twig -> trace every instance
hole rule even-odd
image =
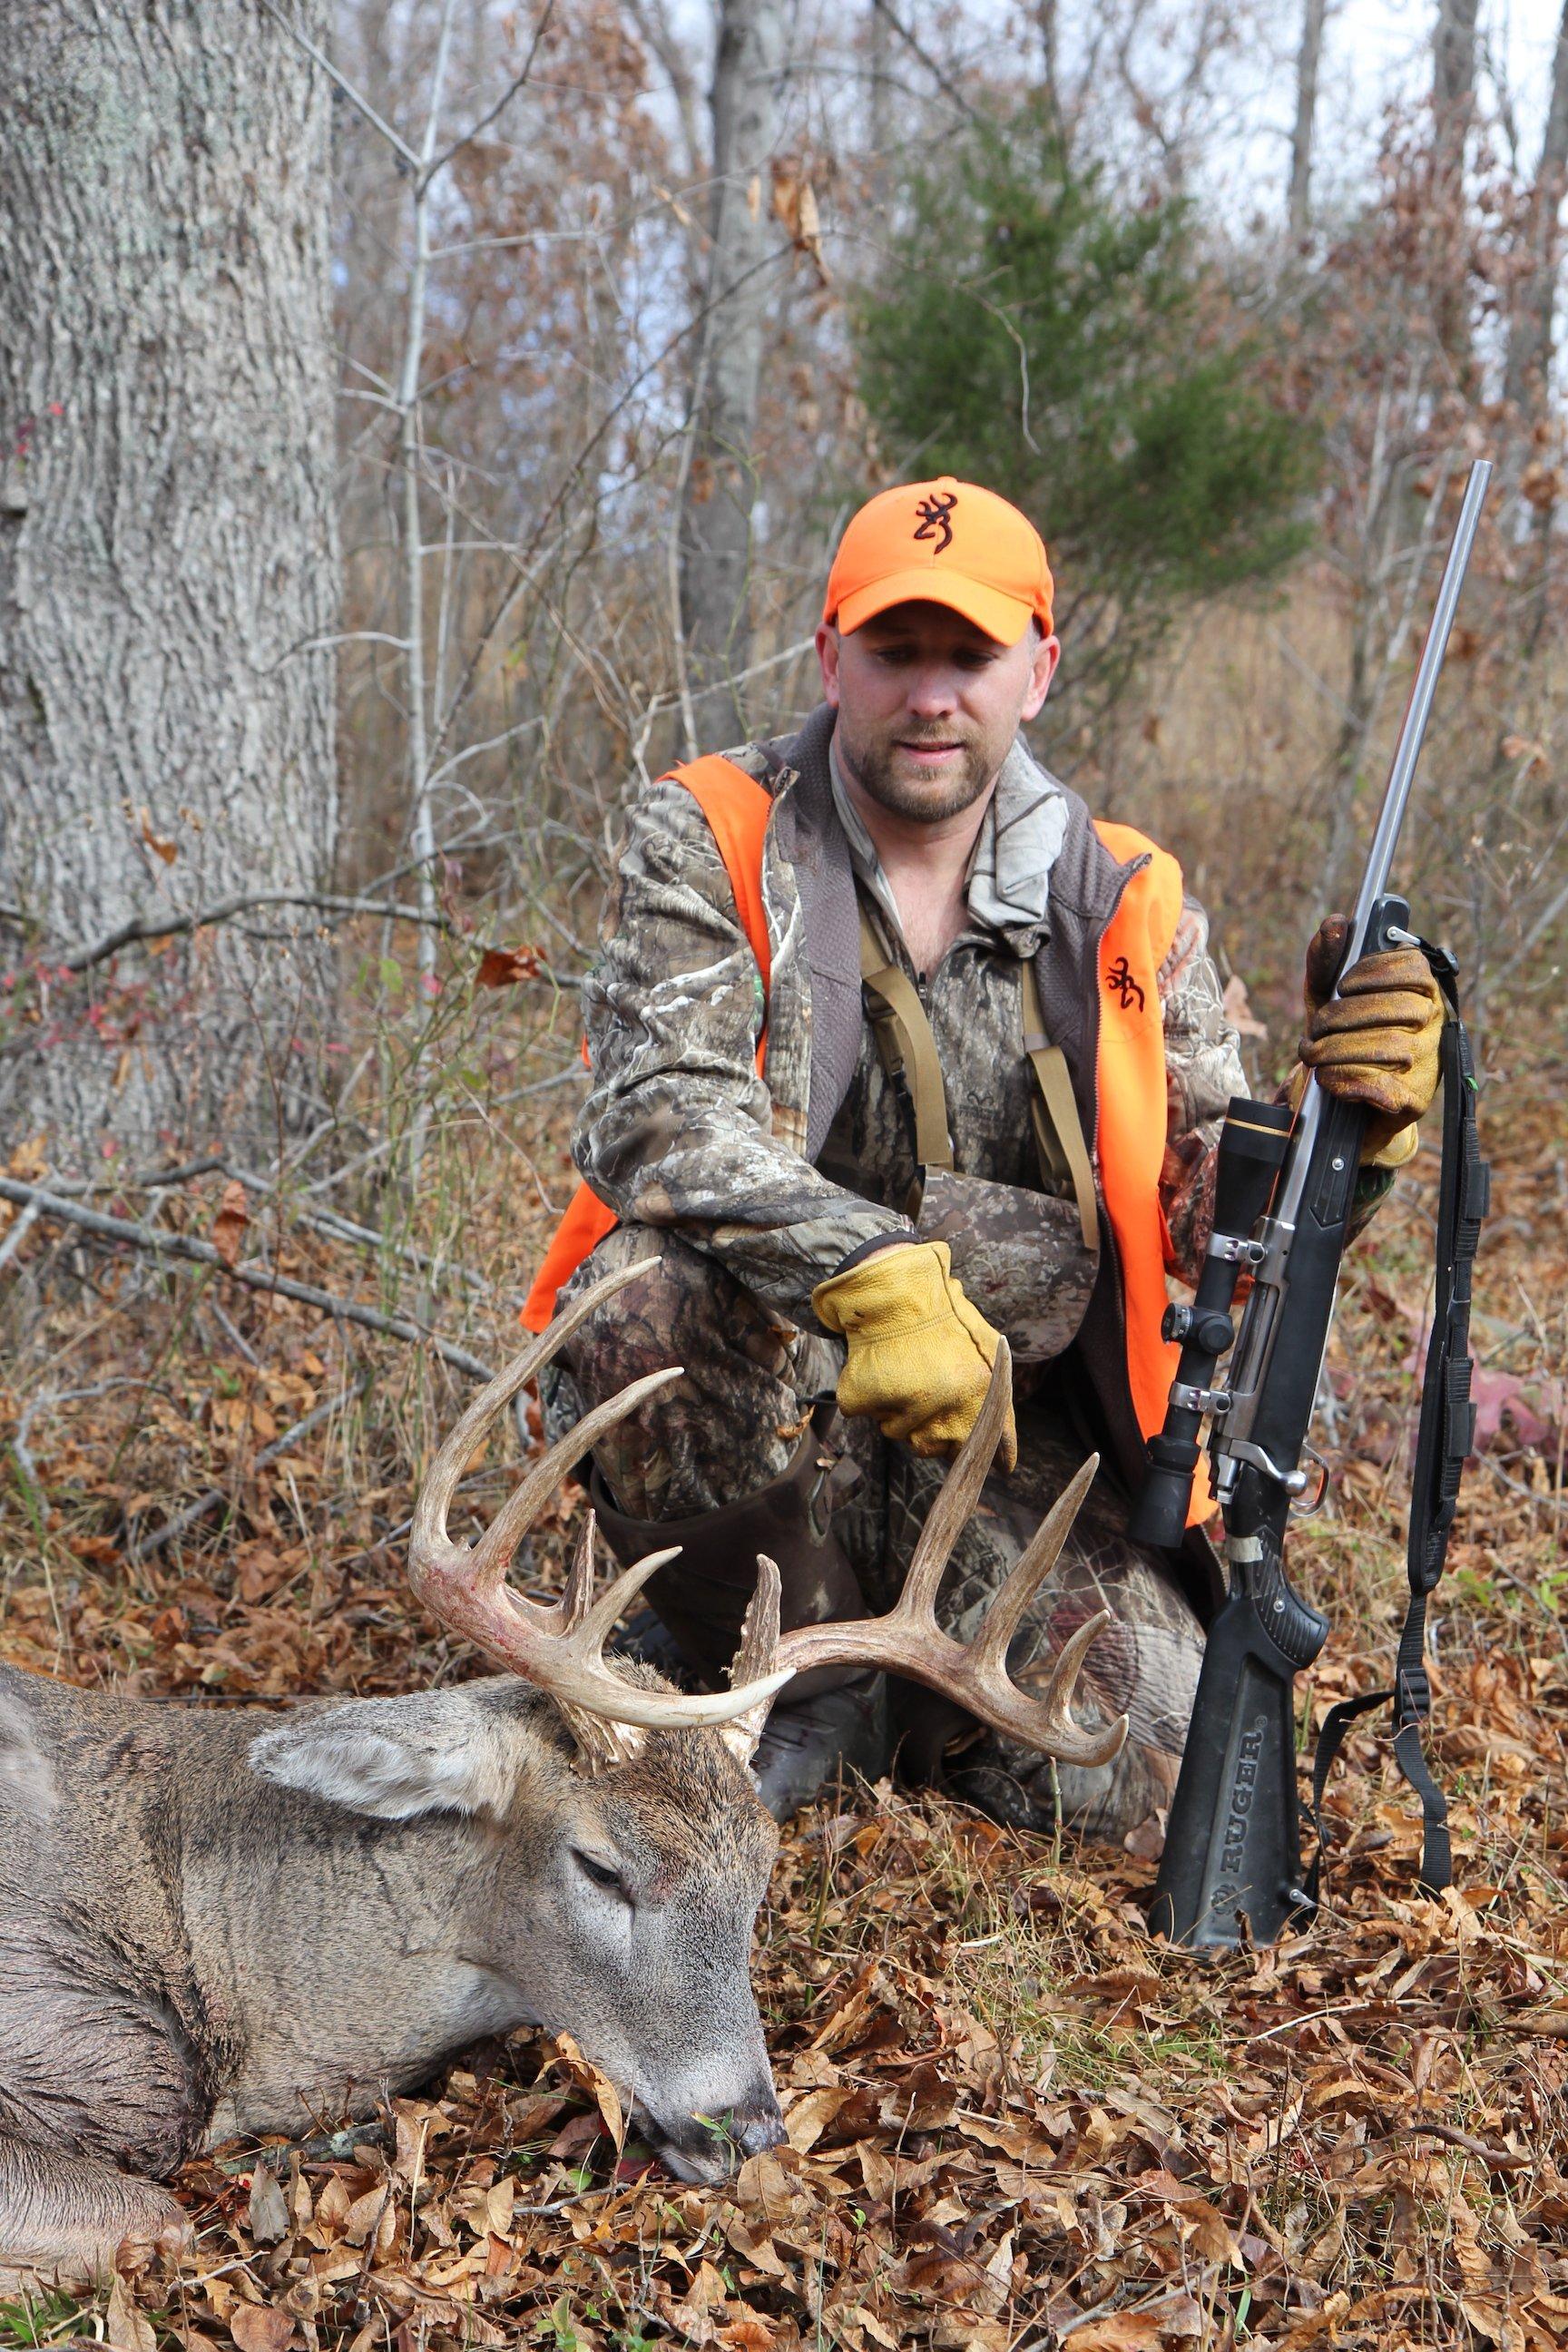
[[[952,82],[942,66],[925,48],[917,37],[895,13],[888,0],[873,0],[873,7],[926,69],[955,107],[972,121],[978,120],[975,109]]]
[[[371,125],[391,144],[400,158],[411,168],[417,168],[417,159],[400,135],[382,119],[365,98],[353,86],[315,44],[283,15],[273,0],[260,0],[264,8],[325,74]]]
[[[394,1317],[266,1268],[230,1265],[213,1244],[182,1234],[163,1234],[126,1220],[106,1216],[38,1188],[0,1176],[0,1196],[25,1206],[36,1200],[44,1217],[75,1225],[100,1239],[126,1244],[155,1255],[175,1257],[209,1267],[226,1278],[256,1291],[279,1296],[409,1343],[428,1346],[443,1361],[484,1383],[494,1377],[494,1369],[463,1349],[426,1330],[406,1317]]]
[[[295,906],[337,915],[370,914],[444,932],[479,956],[495,943],[466,934],[450,916],[433,904],[428,908],[365,898],[297,891],[272,891],[233,895],[205,908],[183,915],[132,918],[96,942],[51,962],[56,970],[78,975],[132,943],[189,934],[265,906]],[[555,991],[575,983],[575,974],[563,978],[541,958],[536,977]],[[158,1181],[180,1181],[173,1177],[161,1177]]]
[[[492,1287],[481,1274],[454,1260],[442,1261],[409,1244],[396,1242],[376,1229],[362,1224],[328,1207],[314,1211],[296,1206],[291,1213],[298,1220],[328,1238],[348,1241],[398,1255],[424,1273],[453,1276],[470,1290],[483,1291]],[[214,1164],[259,1197],[272,1197],[279,1192],[277,1182],[224,1160]]]
[[[252,1474],[268,1465],[356,1396],[363,1396],[373,1376],[366,1372],[301,1418],[254,1457]],[[128,1546],[125,1556],[130,1565],[138,1567],[229,1497],[224,1488],[215,1486],[148,1536]]]
[[[0,1243],[0,1267],[4,1266],[15,1254],[41,1213],[38,1204],[35,1202],[25,1208]]]
[[[431,180],[467,146],[488,130],[528,83],[540,48],[552,17],[555,0],[545,0],[545,5],[533,32],[527,55],[521,68],[504,92],[486,112],[428,164],[425,176]]]
[[[1455,2126],[1438,2122],[1422,2120],[1402,2125],[1398,2138],[1417,2136],[1432,2137],[1483,2161],[1492,2170],[1505,2172],[1524,2169],[1538,2159],[1529,2154],[1503,2150],[1484,2142]]]
[[[189,933],[258,908],[281,905],[297,906],[331,913],[372,913],[386,919],[453,929],[450,919],[442,913],[429,913],[420,908],[367,898],[283,890],[231,895],[204,909],[179,915],[132,918],[96,942],[58,960],[57,968],[74,973],[87,970],[129,944]]]

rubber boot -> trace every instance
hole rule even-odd
[[[591,1500],[607,1544],[622,1565],[677,1544],[681,1556],[656,1573],[644,1591],[685,1665],[708,1688],[722,1687],[740,1642],[744,1617],[755,1590],[759,1552],[776,1561],[781,1580],[781,1628],[861,1617],[867,1612],[857,1578],[831,1524],[832,1482],[838,1458],[824,1444],[834,1409],[819,1407],[793,1461],[778,1480],[735,1503],[681,1520],[637,1521],[616,1508],[596,1466],[590,1484]],[[791,1681],[774,1705],[752,1766],[761,1795],[776,1820],[786,1821],[842,1768],[874,1777],[887,1766],[889,1742],[884,1677],[848,1667],[824,1667]]]

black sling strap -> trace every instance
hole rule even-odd
[[[1420,1736],[1432,1706],[1424,1657],[1427,1600],[1442,1573],[1466,1460],[1473,1447],[1476,1414],[1470,1396],[1472,1364],[1468,1342],[1472,1272],[1481,1225],[1489,1207],[1489,1170],[1480,1152],[1476,1111],[1476,1083],[1469,1041],[1458,1014],[1458,966],[1448,951],[1420,942],[1444,995],[1448,1013],[1439,1045],[1444,1103],[1434,1317],[1426,1358],[1410,1512],[1407,1556],[1410,1599],[1398,1645],[1393,1686],[1338,1703],[1326,1717],[1316,1750],[1310,1819],[1319,1842],[1307,1888],[1315,1902],[1327,1846],[1321,1805],[1330,1771],[1351,1727],[1361,1716],[1385,1703],[1391,1706],[1394,1752],[1400,1770],[1421,1801],[1425,1834],[1418,1883],[1425,1893],[1438,1893],[1453,1882],[1447,1801],[1427,1769]]]

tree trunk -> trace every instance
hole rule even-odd
[[[1504,384],[1505,402],[1516,420],[1508,446],[1505,483],[1510,493],[1523,492],[1530,507],[1532,551],[1520,623],[1526,651],[1535,653],[1546,623],[1560,476],[1552,460],[1550,394],[1557,282],[1561,247],[1560,215],[1568,177],[1568,4],[1565,0],[1554,52],[1549,106],[1540,160],[1525,219],[1529,263],[1517,282],[1510,321]]]
[[[1301,40],[1298,58],[1296,117],[1293,132],[1288,211],[1289,236],[1292,247],[1299,248],[1306,238],[1310,224],[1310,187],[1318,84],[1327,0],[1304,0]]]
[[[22,977],[0,1003],[0,1138],[47,1131],[58,1168],[121,1144],[139,1154],[273,1133],[296,1114],[302,1077],[293,1034],[322,961],[309,919],[258,943],[230,929],[203,932],[153,959],[132,948],[69,985],[37,973],[135,917],[193,910],[236,888],[317,888],[326,877],[335,827],[332,651],[338,597],[328,233],[330,86],[284,26],[251,0],[40,0],[6,13],[7,160],[0,191],[0,943]],[[280,0],[303,34],[325,38],[326,0]]]
[[[1434,148],[1433,202],[1438,212],[1433,245],[1437,278],[1432,289],[1433,314],[1439,345],[1447,357],[1457,386],[1467,398],[1474,397],[1477,373],[1470,326],[1468,278],[1467,196],[1464,178],[1467,139],[1474,115],[1478,0],[1439,0],[1434,36]]]
[[[1434,104],[1439,139],[1447,144],[1462,146],[1473,108],[1478,0],[1439,0],[1434,35]]]
[[[1568,4],[1566,0],[1555,47],[1548,114],[1526,221],[1530,264],[1519,281],[1510,327],[1505,381],[1505,397],[1526,422],[1534,423],[1544,415],[1551,358],[1560,237],[1560,214],[1568,175]]]
[[[767,316],[779,290],[766,262],[773,241],[770,175],[779,80],[785,52],[785,21],[782,0],[722,0],[712,97],[714,175],[705,320],[700,339],[692,436],[681,517],[680,604],[696,727],[704,745],[734,744],[746,734],[742,696],[732,681],[750,663],[752,518],[756,493],[753,441]]]

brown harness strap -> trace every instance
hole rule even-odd
[[[1092,1168],[1064,1052],[1047,1042],[1033,960],[1023,960],[1024,1048],[1037,1078],[1037,1091],[1032,1101],[1036,1136],[1045,1171],[1064,1187],[1069,1183],[1078,1205],[1083,1243],[1088,1250],[1097,1253],[1100,1245],[1099,1207]]]
[[[914,1107],[917,1158],[921,1166],[952,1171],[953,1165],[944,1087],[936,1044],[918,992],[904,971],[887,958],[862,904],[859,925],[860,961],[865,1003],[885,1068],[892,1078],[903,1077]]]
[[[865,1005],[885,1069],[892,1079],[902,1078],[914,1106],[917,1157],[921,1166],[952,1171],[953,1164],[944,1086],[936,1043],[922,1002],[906,972],[888,958],[863,903],[859,910],[860,964]],[[1031,1107],[1037,1143],[1047,1181],[1076,1198],[1085,1248],[1098,1253],[1100,1244],[1099,1209],[1092,1168],[1063,1050],[1047,1043],[1032,960],[1022,962],[1024,1047],[1037,1083]]]

